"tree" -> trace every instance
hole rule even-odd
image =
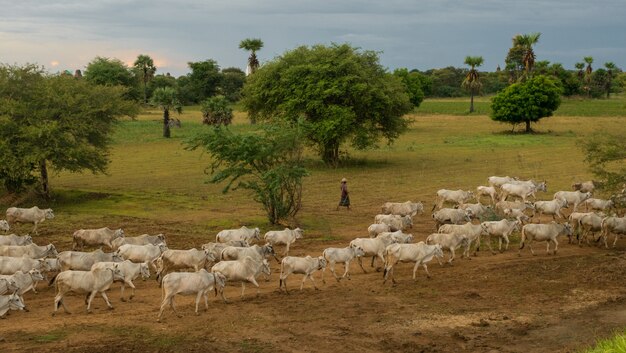
[[[582,141],[582,147],[586,155],[585,161],[589,164],[590,171],[602,182],[602,187],[609,191],[616,191],[626,183],[626,141],[622,136],[604,132],[599,132]]]
[[[470,91],[470,113],[474,112],[474,95],[480,91],[481,85],[479,72],[476,69],[476,67],[480,67],[483,62],[483,58],[480,56],[473,57],[471,56],[466,56],[464,63],[471,67],[463,81],[461,85]]]
[[[524,34],[520,34],[516,35],[513,39],[513,46],[516,47],[522,48],[523,50],[522,62],[524,66],[524,74],[519,78],[524,79],[530,78],[532,73],[536,58],[533,47],[538,41],[540,37],[541,33],[535,32],[536,33]]]
[[[188,64],[191,71],[188,75],[190,84],[194,94],[193,101],[195,103],[199,102],[205,99],[216,95],[219,87],[222,81],[222,76],[220,72],[219,66],[216,61],[210,59],[200,62],[189,62]]]
[[[171,136],[170,127],[170,110],[174,110],[180,114],[182,111],[182,106],[177,96],[177,93],[175,89],[170,87],[162,87],[164,88],[159,88],[154,91],[151,100],[152,104],[159,107],[163,112],[163,137],[168,138]]]
[[[401,79],[409,95],[410,100],[414,107],[418,108],[424,98],[424,93],[422,89],[422,81],[421,76],[417,71],[410,72],[405,68],[404,68],[394,70],[393,74]]]
[[[270,223],[277,225],[280,221],[295,217],[301,207],[302,185],[302,178],[309,174],[303,166],[302,159],[302,139],[303,132],[300,123],[285,125],[264,125],[262,133],[252,132],[244,134],[235,134],[227,128],[216,127],[211,131],[193,138],[187,142],[187,149],[194,150],[201,147],[210,154],[213,161],[210,167],[211,183],[227,182],[223,193],[241,188],[252,192],[255,201],[261,203]]]
[[[256,52],[262,48],[264,44],[262,40],[257,38],[248,38],[241,41],[238,48],[251,52],[248,61],[246,72],[247,75],[252,74],[259,68],[259,62],[256,56]]]
[[[553,112],[559,107],[561,101],[560,97],[561,89],[554,78],[548,76],[538,75],[523,82],[519,82],[510,86],[492,98],[492,112],[491,116],[492,120],[509,123],[515,125],[521,123],[526,123],[526,133],[531,132],[531,122],[536,122],[545,117],[552,116]]]
[[[251,117],[266,120],[284,120],[293,122],[303,117],[305,134],[309,142],[316,147],[323,160],[335,166],[339,160],[340,146],[349,140],[354,148],[363,149],[373,146],[382,137],[391,142],[407,129],[409,121],[402,116],[413,108],[401,80],[390,74],[380,65],[377,52],[361,51],[346,44],[332,44],[331,46],[317,45],[312,47],[302,46],[286,53],[261,67],[255,74],[248,77],[243,93],[243,104]]]
[[[606,62],[604,65],[607,71],[607,75],[606,90],[606,99],[610,98],[610,94],[612,87],[613,82],[613,78],[615,74],[618,69],[616,65],[612,62]]]
[[[244,85],[246,76],[244,72],[238,68],[233,67],[229,68],[222,69],[222,76],[221,92],[229,101],[233,102],[238,101],[241,97],[241,91]]]
[[[39,180],[43,197],[49,197],[48,169],[52,168],[56,171],[80,172],[87,169],[95,173],[105,172],[108,161],[108,149],[110,142],[110,136],[117,118],[138,113],[134,103],[124,99],[125,89],[119,86],[106,86],[90,84],[84,80],[78,80],[70,75],[48,75],[36,65],[28,65],[23,67],[9,66],[0,66],[0,144],[5,152],[0,155],[0,178],[8,191],[17,192]]]
[[[140,54],[137,58],[133,65],[137,73],[143,84],[143,102],[146,103],[148,102],[147,93],[147,85],[154,77],[156,70],[157,70],[151,57],[147,55]]]
[[[593,57],[589,56],[583,58],[584,61],[587,65],[585,69],[584,76],[584,80],[585,84],[584,89],[587,93],[588,97],[591,97],[592,85],[592,75],[593,69],[591,65],[593,62]]]
[[[202,102],[200,111],[201,110],[203,117],[203,124],[216,125],[227,125],[231,124],[233,117],[233,110],[229,107],[229,103],[227,99],[223,96],[215,96],[217,97],[212,97]]]
[[[138,100],[138,82],[132,71],[123,62],[118,59],[112,59],[98,56],[89,63],[88,64],[84,73],[83,72],[84,77],[88,82],[100,85],[111,86],[120,85],[127,88],[126,98]]]

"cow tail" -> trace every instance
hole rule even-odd
[[[217,297],[218,292],[217,287],[216,273],[214,272],[212,272],[213,276],[214,284],[214,288],[215,296]]]

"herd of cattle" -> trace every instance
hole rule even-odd
[[[112,308],[106,292],[114,282],[121,282],[121,300],[126,301],[124,293],[126,286],[131,288],[130,300],[136,295],[133,280],[139,277],[148,279],[152,270],[162,291],[162,300],[158,316],[159,322],[168,305],[180,317],[174,305],[175,295],[195,295],[196,313],[202,296],[208,310],[208,293],[213,291],[225,301],[224,288],[227,282],[241,282],[243,298],[246,283],[251,283],[259,289],[257,278],[262,274],[269,280],[270,270],[269,259],[273,257],[280,265],[279,288],[287,292],[287,277],[292,274],[303,274],[300,290],[308,278],[318,290],[312,273],[321,270],[323,283],[327,266],[337,281],[349,276],[350,262],[355,259],[365,273],[362,258],[371,257],[371,268],[377,257],[384,267],[383,284],[390,277],[395,285],[393,270],[397,263],[414,263],[413,280],[420,264],[430,278],[427,263],[436,257],[440,265],[446,249],[450,252],[448,264],[454,260],[456,250],[463,249],[462,257],[468,257],[474,243],[474,257],[480,248],[481,237],[486,237],[490,252],[497,254],[491,247],[492,238],[498,238],[500,252],[508,248],[510,234],[521,231],[519,253],[527,244],[533,254],[532,242],[546,241],[548,254],[553,243],[553,254],[557,253],[559,236],[566,235],[572,243],[575,234],[579,246],[584,239],[589,244],[589,233],[596,242],[603,238],[605,247],[610,234],[615,234],[614,247],[619,236],[626,233],[626,217],[617,217],[614,201],[591,198],[595,184],[588,182],[573,185],[576,191],[558,191],[552,200],[530,202],[538,191],[547,191],[546,182],[523,181],[516,178],[492,176],[488,178],[490,186],[478,186],[476,192],[440,189],[431,213],[437,231],[416,244],[412,235],[403,232],[413,226],[413,217],[425,211],[422,202],[384,203],[381,214],[375,216],[375,223],[368,227],[369,237],[353,239],[346,248],[326,248],[320,256],[288,257],[289,247],[304,234],[300,228],[265,232],[265,245],[250,244],[261,241],[259,228],[242,228],[219,231],[214,242],[203,244],[201,249],[176,250],[168,248],[163,234],[127,237],[122,229],[113,230],[108,228],[77,230],[72,237],[72,250],[58,253],[53,243],[43,246],[34,245],[30,235],[0,235],[0,318],[9,311],[26,309],[23,294],[36,290],[38,282],[48,279],[50,285],[56,285],[53,316],[61,305],[68,312],[63,298],[70,292],[87,294],[85,301],[89,313],[94,296],[100,293],[108,307]],[[36,235],[38,223],[55,218],[52,209],[40,209],[36,206],[29,209],[10,207],[6,213],[6,220],[0,220],[0,229],[6,233],[17,223],[32,223]],[[343,276],[338,276],[334,271],[337,263],[344,264]],[[545,224],[540,223],[542,215],[551,215],[555,221]],[[277,245],[285,246],[280,261],[274,249]],[[563,209],[571,208],[568,220],[564,220]],[[93,251],[84,253],[84,247],[98,247]],[[587,212],[578,212],[578,208],[584,205]],[[102,252],[102,246],[112,250],[108,253]],[[467,203],[474,198],[478,203]],[[445,209],[446,203],[454,206]]]

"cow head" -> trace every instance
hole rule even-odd
[[[124,231],[120,228],[121,229],[117,229],[114,233],[114,238],[123,238],[125,235]]]
[[[564,223],[563,226],[563,232],[567,237],[571,237],[573,234],[571,225],[568,223]]]
[[[271,275],[271,270],[269,264],[269,262],[265,259],[263,259],[262,262],[262,272],[267,275]]]
[[[10,227],[7,221],[5,220],[0,220],[0,230],[7,232],[10,230]]]
[[[23,245],[33,244],[31,243],[33,243],[32,238],[30,235],[26,235],[24,236]]]
[[[299,228],[294,229],[293,231],[295,234],[295,238],[298,239],[299,239],[303,237],[303,233],[304,231],[298,227]]]
[[[352,249],[354,249],[354,253],[356,257],[361,257],[365,255],[365,253],[361,246],[354,245],[353,244]]]
[[[54,257],[58,256],[58,253],[54,245],[52,244],[50,244],[46,246],[47,257],[48,256]]]
[[[112,269],[111,269],[113,274],[113,278],[114,282],[116,280],[124,281],[125,279],[125,277],[123,273],[119,267],[119,264],[114,264]]]
[[[45,219],[52,219],[54,218],[54,214],[52,209],[45,209],[44,211],[44,215]]]
[[[140,263],[140,273],[143,280],[149,279],[150,275],[150,272],[148,263],[147,262],[145,263]]]
[[[539,191],[547,192],[547,183],[544,179],[544,181],[540,183],[536,186],[536,190]]]
[[[253,238],[259,240],[260,242],[260,230],[258,227],[254,229],[254,234]]]
[[[166,239],[164,234],[157,234],[156,237],[161,243],[166,244]]]
[[[34,281],[43,281],[44,279],[44,278],[40,271],[36,269],[33,269],[29,271],[28,272],[33,280]]]
[[[48,263],[45,259],[39,259],[38,261],[37,259],[37,264],[35,267],[35,268],[40,270],[41,271],[50,271],[51,269]]]
[[[209,249],[205,249],[204,251],[207,262],[207,263],[211,262],[215,262],[216,259],[214,255]]]
[[[166,252],[164,251],[168,250],[168,248],[166,244],[162,243],[161,243],[157,245],[161,253]]]
[[[466,221],[470,222],[473,216],[473,214],[472,210],[468,208],[468,209],[465,210],[465,216],[464,214]]]
[[[321,256],[319,257],[318,258],[318,270],[324,270],[326,268],[327,264],[327,263],[326,259],[322,256]]]
[[[276,256],[275,251],[273,247],[270,243],[266,243],[263,247],[264,249],[264,253],[268,255]]]
[[[15,292],[9,296],[9,309],[12,310],[22,310],[26,307],[25,306],[20,296]]]
[[[444,254],[440,244],[435,244],[434,247],[434,256],[438,258],[443,258]]]
[[[112,253],[112,262],[123,262],[124,260],[124,258],[119,254],[119,250],[116,252]]]

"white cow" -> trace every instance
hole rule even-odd
[[[0,278],[0,295],[7,293],[11,293],[15,292],[21,288],[16,284],[14,280],[1,277]]]
[[[468,244],[468,240],[466,235],[462,234],[437,233],[433,233],[428,236],[426,240],[426,244],[430,245],[439,244],[443,250],[448,249],[451,254],[449,259],[447,262],[451,264],[455,257],[455,249],[462,247],[467,248]],[[438,259],[440,265],[442,260]]]
[[[49,268],[45,260],[46,259],[32,259],[26,256],[20,257],[12,257],[0,256],[0,274],[5,275],[12,275],[18,271],[27,272],[33,269],[36,269],[41,271],[45,271],[49,270]]]
[[[442,224],[460,224],[471,221],[471,218],[473,214],[470,209],[465,210],[459,209],[443,208],[432,214],[432,217],[435,221],[435,229],[439,229]]]
[[[242,260],[228,261],[222,261],[216,264],[211,268],[211,272],[216,273],[220,273],[225,276],[226,280],[234,282],[240,281],[242,284],[242,288],[241,297],[243,298],[245,290],[245,283],[249,282],[256,286],[257,290],[256,294],[258,297],[259,291],[259,286],[256,279],[261,273],[263,273],[269,276],[271,272],[268,261],[264,259],[261,261],[257,261],[251,257],[247,257]],[[222,297],[225,302],[227,300],[223,297]]]
[[[136,237],[125,237],[127,236],[115,238],[112,242],[112,249],[117,250],[121,246],[126,244],[139,245],[149,245],[147,244],[157,245],[162,244],[167,245],[164,234],[151,235],[144,234]]]
[[[504,208],[504,213],[505,217],[509,218],[513,218],[518,220],[524,224],[530,222],[530,217],[527,216],[522,210],[518,209],[512,209],[506,208],[505,210]]]
[[[444,202],[449,202],[460,205],[470,200],[475,198],[474,193],[470,191],[456,190],[441,189],[437,191],[437,197],[436,202],[432,210],[436,208],[442,209]]]
[[[490,176],[492,177],[488,177],[488,181],[491,187],[501,187],[503,184],[512,183],[518,180],[516,177],[511,177],[507,176],[503,177],[495,176]]]
[[[35,228],[31,231],[38,235],[37,228],[38,224],[43,222],[47,219],[54,219],[54,214],[52,209],[41,209],[36,206],[29,208],[23,208],[11,207],[7,209],[6,214],[6,220],[10,226],[17,223],[33,223]]]
[[[491,203],[494,204],[496,203],[497,195],[497,191],[495,187],[493,186],[478,186],[476,190],[476,198],[478,199],[482,196],[489,196],[491,200]]]
[[[550,242],[554,243],[554,247],[553,254],[556,254],[558,247],[557,237],[560,235],[571,237],[572,233],[571,227],[568,223],[562,224],[552,222],[549,224],[527,224],[522,228],[520,244],[518,255],[521,255],[521,251],[528,241],[529,249],[534,256],[535,254],[532,248],[532,243],[534,240],[539,241],[546,241],[547,245],[547,252],[550,253]]]
[[[244,226],[240,227],[242,228],[236,229],[229,229],[220,231],[216,236],[216,242],[221,243],[225,243],[231,241],[236,241],[240,240],[250,244],[252,239],[260,240],[260,228],[255,228],[251,229]]]
[[[467,210],[469,210],[468,209],[472,211],[472,216],[470,216],[474,219],[479,219],[488,214],[489,214],[492,209],[491,206],[486,206],[479,203],[465,203],[460,205],[459,204],[458,209]]]
[[[12,275],[2,275],[0,278],[5,278],[6,280],[13,281],[19,288],[16,293],[21,297],[22,301],[24,300],[23,295],[31,290],[37,294],[35,287],[38,282],[43,280],[43,276],[39,270],[34,269],[25,273],[21,271],[19,271]]]
[[[58,255],[59,265],[62,271],[73,270],[89,271],[95,263],[102,262],[120,262],[125,260],[116,253],[104,253],[102,250],[98,249],[92,252],[64,251]]]
[[[606,200],[594,198],[590,198],[584,201],[586,208],[587,212],[589,209],[593,210],[604,211],[608,211],[614,208],[615,208],[615,204],[613,200]]]
[[[390,214],[404,216],[409,216],[413,217],[417,214],[423,213],[424,209],[422,202],[415,202],[407,201],[403,203],[386,202],[382,207],[382,214]]]
[[[5,234],[10,230],[10,226],[8,222],[5,220],[0,220],[0,230],[5,232]]]
[[[227,260],[239,260],[249,256],[259,261],[262,261],[262,259],[266,259],[270,256],[274,257],[279,264],[280,262],[277,258],[273,248],[271,244],[268,243],[262,246],[256,245],[249,247],[239,247],[229,246],[223,249],[219,257],[220,261]]]
[[[375,223],[380,224],[385,224],[389,225],[390,230],[393,231],[403,230],[408,228],[412,228],[413,224],[412,216],[387,215],[379,214],[375,216]]]
[[[243,241],[230,241],[226,243],[220,243],[210,242],[202,245],[202,250],[208,250],[211,255],[215,258],[215,261],[219,261],[222,251],[229,246],[244,247],[250,246],[247,242]]]
[[[168,250],[167,246],[162,243],[158,245],[149,244],[145,245],[141,245],[125,244],[119,247],[116,253],[122,258],[137,263],[143,263],[150,264],[155,272],[157,271],[153,262],[164,252]]]
[[[303,232],[300,228],[292,229],[286,228],[281,231],[269,231],[264,235],[264,239],[273,246],[278,245],[285,245],[285,249],[282,256],[286,256],[289,251],[290,245],[294,243],[297,239],[301,239],[303,236]]]
[[[582,231],[582,235],[579,239],[578,243],[580,246],[582,239],[586,240],[587,244],[589,244],[587,237],[590,232],[594,233],[602,230],[601,225],[602,227],[602,221],[605,217],[601,215],[594,213],[588,213],[580,217],[577,221],[578,226]],[[595,233],[593,237],[595,240]]]
[[[360,247],[364,251],[364,255],[357,258],[358,262],[364,273],[366,273],[362,263],[362,257],[372,257],[371,266],[372,268],[374,265],[374,261],[377,256],[380,260],[383,265],[385,261],[384,253],[387,246],[393,243],[397,243],[397,239],[390,236],[379,236],[375,238],[356,238],[350,242],[350,247]]]
[[[391,231],[391,227],[387,224],[382,224],[374,223],[376,224],[371,224],[368,228],[368,232],[371,238],[375,237],[379,234],[383,232],[389,232]]]
[[[540,219],[543,214],[552,215],[554,221],[557,219],[554,217],[564,218],[562,214],[560,213],[561,209],[569,207],[567,199],[558,198],[548,201],[535,201],[534,206],[533,218],[538,215],[538,222],[540,222]]]
[[[0,236],[0,245],[25,245],[32,244],[32,238],[30,235],[20,236],[14,234],[4,236]]]
[[[534,207],[532,203],[528,202],[506,201],[498,201],[495,206],[495,209],[498,214],[503,215],[506,209],[519,210],[523,212],[528,209],[533,210],[534,210]]]
[[[615,247],[617,241],[620,234],[626,234],[626,217],[620,217],[622,218],[612,216],[610,217],[605,217],[602,221],[601,225],[604,242],[605,247],[608,248],[607,242],[608,236],[611,232],[615,234],[615,239],[613,243],[612,247]]]
[[[156,278],[157,282],[161,283],[161,278],[166,274],[173,270],[177,270],[193,268],[196,272],[203,268],[207,268],[210,263],[216,260],[210,252],[209,250],[198,250],[194,248],[187,250],[166,250],[155,260],[158,264]]]
[[[302,291],[304,283],[307,278],[310,278],[313,285],[316,290],[319,290],[316,285],[312,276],[313,272],[320,270],[324,271],[327,263],[326,259],[322,256],[314,258],[310,256],[302,257],[287,256],[282,259],[281,264],[281,271],[280,276],[279,289],[283,289],[287,293],[288,293],[286,281],[287,277],[292,273],[304,275],[300,289]]]
[[[439,259],[443,257],[443,252],[441,247],[439,244],[431,245],[425,244],[423,241],[416,244],[391,244],[386,249],[386,259],[383,284],[385,284],[387,278],[391,273],[392,280],[394,284],[396,283],[394,275],[394,266],[399,262],[415,262],[415,265],[413,269],[413,280],[416,281],[416,272],[419,265],[422,265],[429,279],[431,277],[427,267],[426,263],[432,260],[433,256]]]
[[[25,307],[23,301],[17,293],[14,293],[10,295],[0,295],[0,318],[4,318],[5,314],[10,310],[23,310]]]
[[[469,251],[472,243],[476,242],[475,249],[473,255],[475,257],[480,248],[480,237],[484,234],[484,230],[480,224],[473,224],[470,222],[466,223],[461,225],[451,224],[445,224],[440,226],[438,230],[439,233],[458,234],[466,236],[467,240],[467,245],[463,254],[463,256],[469,258]]]
[[[81,250],[83,249],[84,245],[99,246],[101,248],[105,245],[111,249],[113,249],[112,241],[117,238],[124,237],[124,232],[122,229],[112,230],[107,227],[96,229],[81,229],[76,231],[73,235],[73,239],[72,250],[75,250],[77,246],[80,246]]]
[[[546,183],[543,182],[537,186],[537,185],[530,183],[519,183],[512,184],[508,183],[501,186],[501,195],[500,200],[505,201],[508,196],[515,196],[521,198],[523,202],[526,202],[528,197],[536,198],[535,192],[540,191],[547,191]]]
[[[179,318],[183,317],[176,310],[174,303],[174,299],[177,294],[184,295],[196,295],[195,306],[195,312],[197,316],[200,299],[204,296],[206,309],[208,310],[208,291],[215,290],[216,296],[219,291],[225,303],[226,300],[223,294],[226,278],[223,274],[216,272],[210,273],[204,269],[194,272],[175,272],[167,274],[163,279],[162,286],[162,302],[157,321],[160,322],[164,311],[168,304]]]
[[[353,247],[349,246],[344,248],[327,248],[324,250],[322,255],[326,261],[330,268],[330,270],[333,275],[338,282],[342,279],[347,277],[350,280],[349,269],[350,262],[354,259],[366,255],[362,248],[358,247]],[[341,277],[337,277],[334,268],[336,263],[344,263],[344,273]],[[322,273],[322,280],[324,284],[325,282],[324,277],[325,267]]]
[[[580,191],[584,193],[587,192],[593,192],[595,189],[595,185],[593,181],[584,181],[586,182],[574,183],[572,185],[572,189],[576,191]]]
[[[554,194],[554,199],[558,199],[565,200],[567,205],[573,205],[573,212],[576,212],[578,205],[590,198],[591,198],[592,194],[591,192],[585,192],[585,193],[578,191],[559,191]]]
[[[100,269],[96,269],[89,271],[74,271],[70,270],[59,273],[54,282],[56,286],[57,292],[55,298],[53,316],[55,315],[61,303],[65,312],[69,313],[63,299],[67,292],[88,293],[88,298],[86,302],[87,306],[87,312],[91,314],[91,303],[96,294],[100,293],[110,310],[114,308],[109,301],[105,291],[109,289],[114,280],[124,280],[124,275],[116,265],[114,268]]]
[[[487,243],[492,254],[496,255],[491,246],[491,237],[493,236],[498,237],[499,243],[499,251],[502,252],[502,242],[503,238],[506,244],[505,250],[508,250],[509,241],[509,237],[513,231],[519,230],[520,224],[521,226],[521,221],[517,220],[510,220],[504,219],[499,221],[494,221],[482,222],[481,226],[484,232],[488,237]]]
[[[38,259],[43,258],[48,256],[53,257],[57,256],[58,254],[54,245],[53,244],[49,244],[45,246],[39,246],[35,244],[30,244],[26,245],[0,245],[0,256],[21,257],[25,255],[33,259]]]
[[[134,263],[129,260],[126,260],[122,262],[101,262],[95,263],[90,270],[99,269],[108,269],[106,268],[114,269],[116,266],[122,273],[124,278],[121,285],[121,301],[126,302],[124,295],[125,286],[128,285],[131,289],[131,293],[129,300],[133,299],[135,295],[135,291],[136,287],[132,281],[140,276],[141,276],[144,281],[150,277],[150,271],[147,263]]]

